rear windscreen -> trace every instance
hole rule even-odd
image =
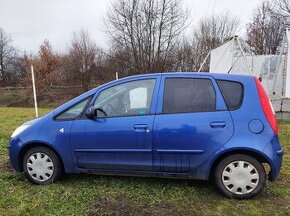
[[[225,100],[227,106],[229,110],[234,110],[238,109],[242,105],[243,95],[243,86],[241,83],[232,81],[221,80],[217,80],[217,83]]]

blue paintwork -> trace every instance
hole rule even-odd
[[[201,73],[165,73],[161,74],[152,74],[129,77],[108,83],[83,94],[57,108],[44,116],[28,122],[31,126],[9,141],[9,153],[12,166],[18,171],[22,171],[21,162],[24,150],[39,144],[52,148],[61,158],[66,173],[93,172],[115,174],[125,174],[161,176],[198,179],[208,179],[215,161],[224,155],[233,152],[251,152],[263,157],[271,167],[270,179],[274,180],[278,177],[281,167],[283,151],[280,145],[278,137],[274,134],[264,115],[259,101],[259,97],[253,77],[247,76]],[[150,113],[146,115],[123,117],[97,118],[93,120],[84,117],[79,119],[62,121],[54,120],[54,117],[78,102],[90,96],[92,97],[89,105],[92,105],[100,92],[105,89],[121,83],[135,80],[150,79],[156,79],[156,84],[150,109]],[[216,100],[216,112],[181,113],[177,114],[162,114],[162,109],[164,82],[167,77],[183,77],[206,78],[211,80],[215,88],[217,101]],[[238,110],[228,111],[220,91],[216,83],[215,79],[222,79],[242,82],[244,89],[244,97],[242,106]],[[59,131],[63,128],[64,132]]]

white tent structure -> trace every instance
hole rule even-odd
[[[215,73],[227,73],[249,75],[254,75],[260,79],[273,105],[274,110],[281,113],[290,112],[290,33],[289,29],[286,33],[282,42],[279,55],[251,55],[250,52],[246,52],[240,40],[237,36],[233,38],[228,42],[215,49],[210,52],[210,72]]]

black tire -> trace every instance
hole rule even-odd
[[[235,154],[230,156],[229,156],[220,161],[216,168],[214,172],[214,183],[217,189],[224,195],[229,198],[240,199],[248,199],[253,197],[257,195],[262,191],[265,186],[266,182],[266,175],[265,170],[262,164],[257,160],[253,157],[247,155],[241,154]],[[251,175],[258,174],[258,179],[251,179],[251,184],[252,182],[257,185],[252,187],[250,186],[246,186],[243,190],[240,186],[240,180],[243,175],[244,170],[246,170],[246,175]],[[231,177],[226,176],[227,172],[231,174],[233,172],[231,169],[238,174],[233,176],[231,181]],[[235,171],[235,168],[240,169],[238,168],[243,163],[243,171]],[[229,181],[236,182],[236,185],[228,183]],[[242,183],[243,185],[251,185],[247,183]],[[246,167],[251,167],[248,169],[253,171],[248,171]],[[244,177],[246,182],[249,182],[249,180],[246,181],[246,177]],[[223,174],[224,170],[225,172],[224,177]],[[239,165],[238,161],[242,162],[240,163]],[[223,179],[225,182],[225,184],[223,183]],[[232,164],[233,166],[228,167]],[[256,169],[251,169],[254,167]]]
[[[36,147],[27,151],[24,156],[23,163],[23,168],[25,177],[32,183],[41,185],[50,184],[56,182],[59,178],[62,172],[62,167],[60,162],[56,154],[51,150],[47,148],[43,147]],[[46,170],[50,170],[49,173],[45,173],[42,177],[42,174],[38,175],[37,174],[33,174],[34,170],[28,165],[28,159],[32,163],[31,157],[37,158],[39,154],[42,161],[39,163],[34,165],[35,170],[39,168],[40,167],[41,169],[41,163],[50,163],[46,169]],[[47,160],[45,162],[44,160],[45,156],[44,155],[48,156]],[[50,166],[49,165],[53,164],[54,165]]]

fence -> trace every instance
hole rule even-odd
[[[0,93],[1,91],[0,100],[0,107],[24,107],[29,108],[27,107],[35,108],[37,114],[37,107],[48,107],[52,108],[57,106],[79,95],[86,90],[81,86],[60,86],[51,84],[49,85],[45,84],[44,88],[39,87],[39,83],[37,89],[36,85],[33,66],[31,64],[31,77],[32,85],[27,87],[14,87],[16,86],[8,87],[0,87]],[[119,75],[117,71],[115,74],[115,79],[119,79]],[[92,89],[96,86],[91,86]],[[45,82],[44,80],[41,82]]]
[[[85,91],[79,86],[51,86],[45,91],[49,94],[41,95],[37,95],[38,105],[40,107],[44,107],[49,108],[55,107],[79,95]],[[34,108],[33,91],[33,87],[5,87],[0,89],[1,94],[0,99],[0,107],[19,107]],[[36,91],[37,93],[37,88]]]

